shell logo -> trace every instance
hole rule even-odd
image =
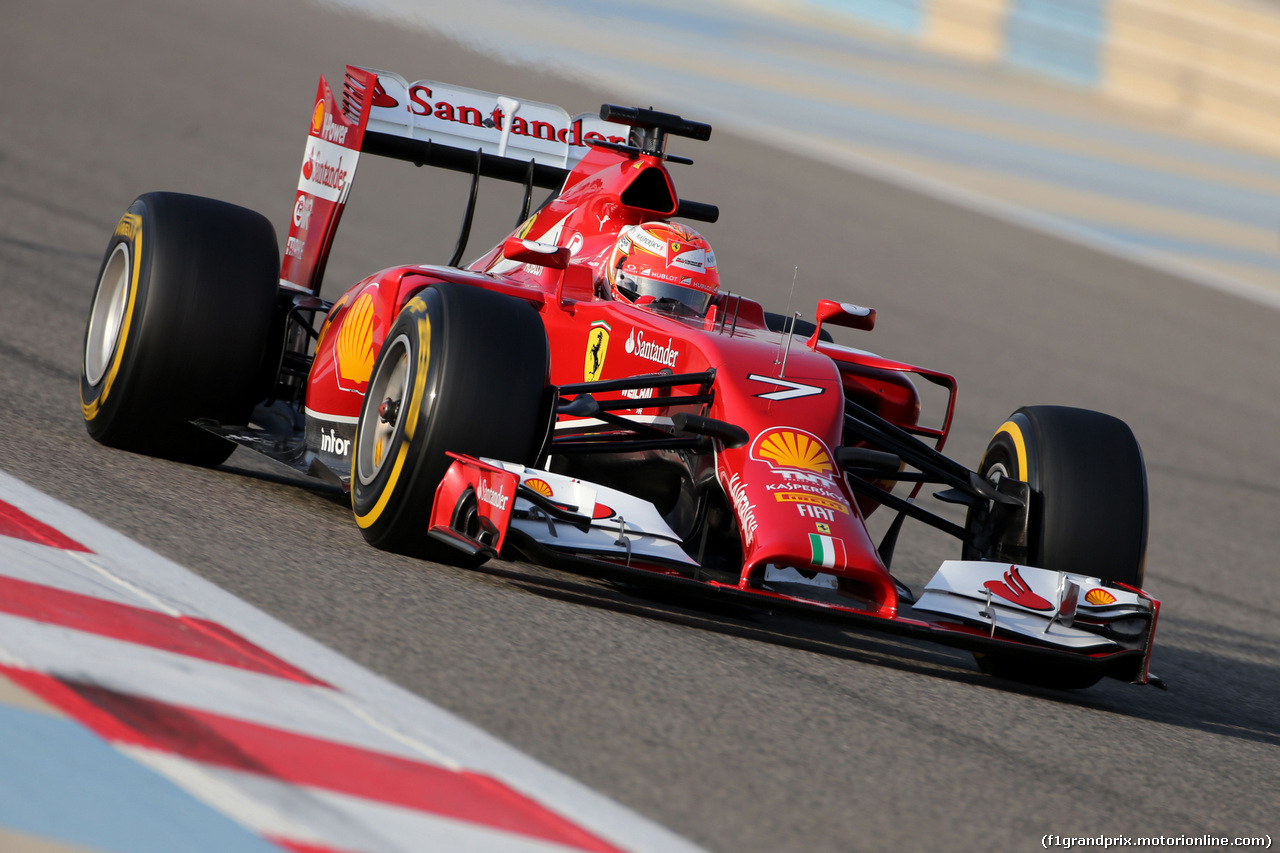
[[[1092,605],[1108,605],[1116,602],[1115,596],[1100,588],[1096,588],[1089,591],[1085,596],[1085,601]]]
[[[829,476],[835,471],[831,458],[820,440],[809,433],[797,430],[773,429],[761,434],[751,449],[751,457],[759,461],[764,461],[773,468],[797,469]]]
[[[316,104],[313,113],[311,125],[311,132],[316,135],[320,135],[323,125],[323,121],[325,113],[325,105],[323,100],[319,100]]]
[[[338,371],[342,379],[355,383],[367,382],[372,372],[376,355],[374,350],[372,332],[375,313],[374,299],[371,291],[365,291],[352,305],[343,321],[335,346]]]
[[[523,484],[531,489],[535,492],[545,497],[552,497],[553,493],[552,487],[544,480],[537,478],[531,478],[524,481]]]

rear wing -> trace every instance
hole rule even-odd
[[[433,157],[432,149],[444,148],[463,152],[467,161],[473,161],[477,151],[498,161],[480,169],[483,177],[500,177],[487,172],[504,170],[510,166],[500,161],[517,161],[522,181],[526,163],[535,163],[535,173],[560,178],[546,188],[555,188],[589,150],[589,140],[626,143],[625,130],[590,113],[572,117],[558,106],[429,81],[410,83],[390,72],[373,71],[377,78],[369,112],[367,149],[417,150],[418,156]],[[395,142],[432,143],[407,145]]]
[[[340,103],[323,76],[319,83],[279,280],[286,289],[318,294],[330,249],[361,153],[472,173],[475,179],[487,177],[526,184],[526,212],[531,188],[558,189],[595,141],[618,145],[627,143],[627,129],[589,113],[573,116],[553,105],[424,80],[411,83],[390,72],[347,65]],[[468,232],[473,207],[469,207],[459,249],[450,265],[457,265]]]

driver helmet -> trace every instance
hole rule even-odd
[[[714,254],[707,240],[693,229],[678,223],[666,222],[648,222],[624,227],[609,258],[606,276],[614,298],[640,305],[663,301],[679,303],[675,306],[702,316],[706,314],[711,300],[719,290],[719,278]]]

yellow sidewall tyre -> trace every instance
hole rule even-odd
[[[172,193],[149,193],[138,198],[125,213],[108,243],[86,325],[80,383],[81,410],[90,436],[105,445],[196,464],[215,465],[225,460],[235,445],[190,424],[195,418],[209,418],[224,424],[246,424],[270,370],[264,358],[278,285],[279,261],[275,233],[269,221],[253,211],[211,199]]]
[[[1118,418],[1091,410],[1056,406],[1023,406],[995,431],[977,471],[991,481],[1004,476],[1027,482],[1031,489],[1027,537],[1027,564],[1051,570],[1071,572],[1139,587],[1143,583],[1149,514],[1147,481],[1142,451],[1130,428]],[[1047,672],[1014,657],[990,654],[976,656],[983,671],[1020,682],[1063,689],[1087,687],[1098,680],[1097,671],[1060,666]],[[966,552],[966,559],[984,556]]]
[[[436,489],[450,463],[448,451],[532,465],[546,437],[549,364],[549,347],[540,316],[527,302],[466,285],[446,283],[429,287],[409,301],[390,329],[376,359],[357,426],[352,465],[352,502],[355,519],[367,541],[381,549],[455,563],[460,555],[427,536],[428,520]]]

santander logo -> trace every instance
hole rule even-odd
[[[399,106],[399,102],[388,94],[382,84],[379,78],[375,84],[374,94],[372,102],[372,106],[380,108],[394,108]]]
[[[492,488],[485,482],[481,482],[478,495],[478,499],[500,511],[506,510],[509,497],[504,492],[500,484],[497,489]]]
[[[331,189],[341,190],[345,187],[348,177],[348,171],[342,168],[343,158],[339,157],[336,166],[322,160],[320,152],[314,150],[303,165],[302,174],[305,179]]]
[[[679,352],[673,345],[673,339],[669,337],[665,345],[645,339],[644,332],[633,329],[625,344],[624,348],[627,353],[674,369]]]
[[[407,86],[405,109],[414,116],[504,131],[509,123],[509,131],[512,135],[568,144],[580,148],[585,147],[589,140],[606,140],[617,143],[626,143],[626,136],[608,136],[596,130],[587,130],[581,118],[571,120],[568,126],[562,126],[548,114],[544,118],[509,115],[499,106],[491,107],[486,93],[460,91],[429,81],[420,81]],[[374,96],[374,107],[397,107],[396,99],[387,94],[380,77]],[[448,98],[437,96],[433,87],[438,87]]]

